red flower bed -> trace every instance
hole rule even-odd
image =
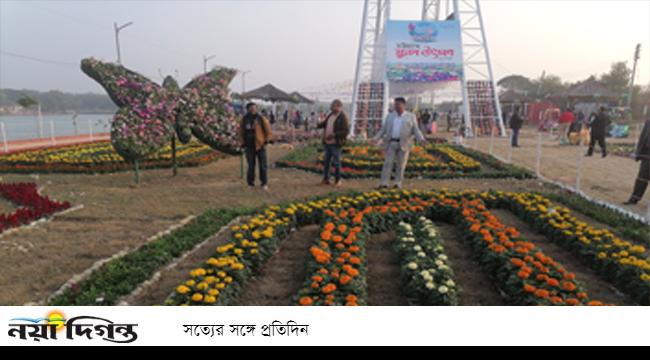
[[[10,228],[18,227],[67,209],[71,206],[69,202],[60,202],[54,201],[45,196],[39,195],[36,184],[32,183],[16,183],[14,184],[0,184],[0,195],[9,201],[21,207],[11,214],[0,214],[0,233]]]

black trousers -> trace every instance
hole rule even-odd
[[[597,142],[600,147],[603,155],[607,155],[606,141],[605,136],[596,136],[596,137],[592,135],[591,138],[590,144],[589,146],[588,155],[593,155],[595,148]]]
[[[638,201],[642,199],[650,181],[650,159],[645,159],[641,161],[639,173],[636,181],[632,197],[632,200]]]
[[[262,186],[268,185],[268,170],[267,155],[266,150],[264,147],[257,151],[255,147],[249,147],[245,150],[248,166],[247,177],[247,181],[248,185],[253,186],[255,185],[255,172],[256,162],[260,163],[259,164],[259,175]]]

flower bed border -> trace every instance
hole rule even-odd
[[[122,162],[95,164],[62,164],[64,163],[42,164],[8,163],[0,162],[0,173],[8,173],[31,174],[35,173],[44,174],[106,174],[123,172],[127,172],[133,170],[133,165],[123,161]],[[228,156],[211,149],[204,152],[183,158],[182,156],[178,158],[178,167],[185,168],[198,167],[203,166]],[[150,170],[153,169],[169,169],[173,167],[173,160],[145,160],[139,164],[140,169]],[[19,151],[9,155],[38,151],[63,149],[68,147],[90,145],[96,145],[104,143],[110,143],[107,141],[98,141],[74,145],[64,145]]]
[[[473,159],[493,169],[487,170],[482,167],[479,171],[461,172],[452,172],[406,173],[405,178],[444,179],[467,178],[486,179],[501,179],[505,178],[524,179],[533,179],[536,177],[532,171],[512,165],[504,163],[492,156],[459,146],[451,145],[447,145],[460,153]],[[305,147],[292,152],[276,162],[276,167],[280,168],[295,169],[318,174],[322,174],[323,170],[322,166],[313,161],[308,162],[307,159],[317,157],[321,150],[321,145],[310,144]],[[355,169],[347,168],[343,168],[342,177],[346,179],[362,179],[379,178],[380,172],[359,171]]]

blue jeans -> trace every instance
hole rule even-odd
[[[341,147],[335,144],[325,144],[324,174],[324,180],[329,182],[331,167],[334,166],[335,168],[335,176],[336,182],[341,181]]]
[[[518,139],[519,141],[519,137],[520,129],[511,129],[513,130],[512,137],[512,145],[513,147],[517,147],[519,146]]]

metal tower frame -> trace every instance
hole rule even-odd
[[[387,20],[390,18],[391,0],[365,0],[357,60],[356,71],[353,87],[352,106],[352,136],[356,135],[356,126],[358,107],[360,88],[361,84],[370,82],[379,83],[385,83],[384,76],[386,43],[385,38],[385,27]],[[384,114],[386,113],[387,107],[387,91],[384,101]]]
[[[423,0],[422,13],[422,20],[434,20],[457,19],[461,22],[462,54],[464,69],[461,84],[463,103],[463,112],[468,135],[474,135],[474,130],[472,126],[467,81],[483,81],[491,83],[495,110],[494,122],[499,128],[502,135],[506,134],[492,66],[481,8],[479,0]],[[352,103],[352,128],[355,129],[359,96],[359,85],[365,82],[385,83],[384,74],[386,43],[384,31],[386,22],[390,18],[391,0],[365,0],[356,72],[354,83]],[[388,107],[387,98],[389,91],[386,85],[384,108],[384,115]]]

